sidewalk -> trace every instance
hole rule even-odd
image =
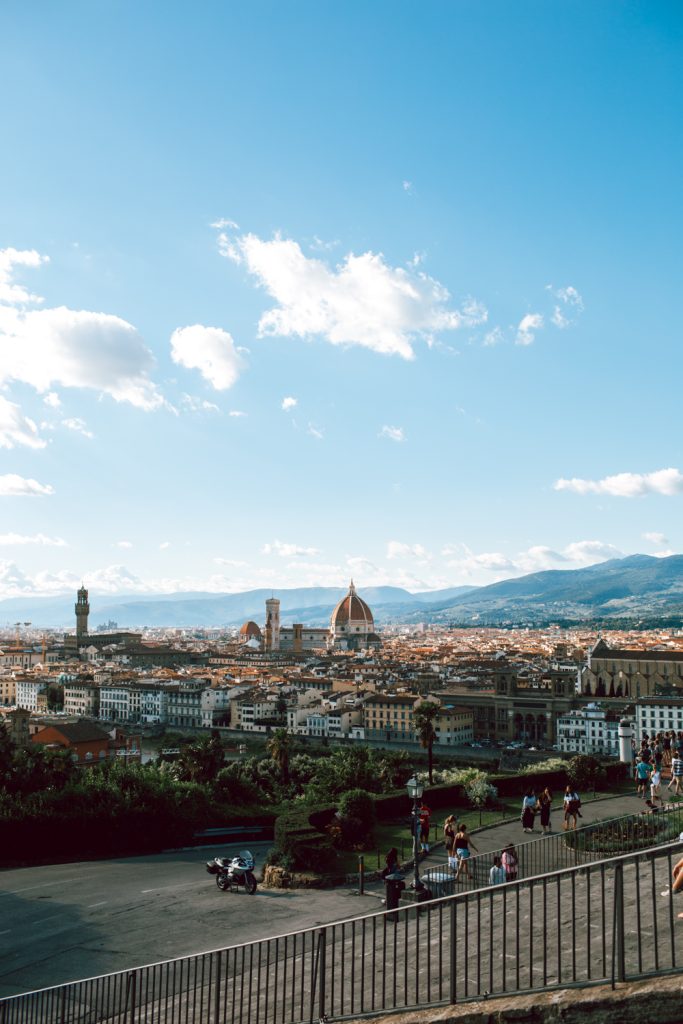
[[[537,815],[534,833],[524,833],[521,823],[521,802],[520,798],[520,817],[506,823],[470,828],[476,854],[499,853],[509,842],[518,847],[525,844],[544,840]],[[635,794],[635,783],[633,794],[620,794],[610,797],[588,798],[581,806],[582,817],[578,819],[578,827],[610,819],[642,812],[645,805],[643,799]],[[443,843],[439,841],[420,862],[420,872],[446,864],[446,855]],[[561,833],[564,817],[561,791],[554,797],[551,821],[553,834]],[[384,894],[384,882],[366,882],[365,890],[368,895],[375,895],[380,899]],[[467,812],[458,812],[458,821],[469,824],[475,820],[476,811],[472,811],[469,822]],[[669,795],[666,786],[662,786],[665,804]],[[405,873],[407,882],[412,871],[410,867]],[[449,812],[444,808],[442,815],[444,819]]]

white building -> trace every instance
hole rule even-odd
[[[619,756],[619,746],[618,735],[619,715],[612,711],[605,710],[600,704],[592,703],[579,710],[573,710],[557,718],[556,724],[558,748],[561,752],[611,756]]]
[[[81,717],[98,718],[100,709],[100,686],[93,683],[80,681],[64,682],[64,702],[63,709],[66,714],[74,715]]]
[[[650,736],[655,735],[659,732],[674,730],[678,732],[683,730],[683,698],[669,697],[646,697],[639,699],[636,703],[636,739],[639,740],[646,733]]]
[[[16,702],[17,706],[32,711],[37,711],[39,707],[38,700],[38,696],[44,689],[46,685],[45,680],[36,679],[28,677],[16,677]]]

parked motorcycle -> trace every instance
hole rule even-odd
[[[251,852],[244,850],[234,857],[222,857],[218,856],[205,864],[207,872],[216,876],[216,883],[219,889],[226,891],[237,892],[240,886],[244,886],[247,893],[252,895],[256,892],[257,884],[253,871],[255,864],[254,858]]]

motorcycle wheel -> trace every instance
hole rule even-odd
[[[222,872],[216,875],[216,883],[219,889],[223,891],[229,891],[231,886],[230,885],[230,881],[228,875]]]
[[[245,891],[250,895],[254,895],[257,889],[257,884],[256,880],[254,876],[251,872],[247,871],[244,877]]]

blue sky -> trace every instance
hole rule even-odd
[[[623,553],[681,551],[683,484],[680,419],[681,62],[683,15],[677,3],[224,3],[7,2],[0,9],[0,83],[3,157],[0,166],[0,596],[68,590],[83,577],[94,591],[239,590],[254,586],[393,583],[417,590],[464,583],[483,583],[537,569],[574,568]]]

